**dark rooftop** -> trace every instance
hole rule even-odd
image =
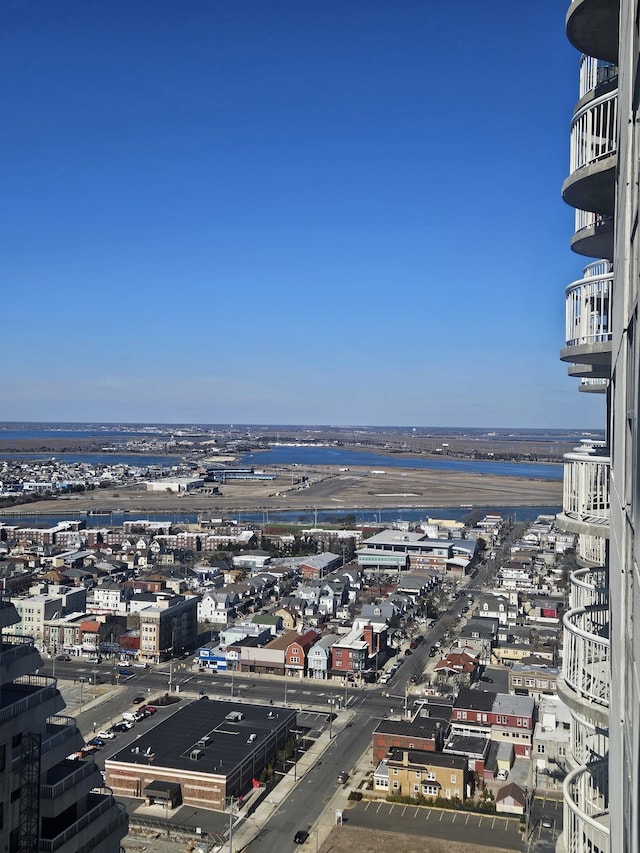
[[[490,712],[492,709],[497,693],[492,691],[488,691],[466,688],[461,688],[454,704],[455,708],[469,709]]]
[[[183,706],[173,715],[143,734],[132,743],[112,756],[110,761],[183,770],[227,775],[241,762],[259,748],[263,749],[272,732],[284,726],[295,728],[297,712],[282,707],[253,705],[202,699]],[[230,720],[226,717],[233,712],[241,712],[242,719]],[[201,750],[200,758],[194,761],[190,756],[193,750]],[[204,738],[211,739],[203,745],[199,741]]]

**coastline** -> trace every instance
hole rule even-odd
[[[524,478],[462,472],[444,472],[431,469],[391,468],[383,473],[354,467],[347,472],[328,471],[325,465],[322,471],[308,467],[309,483],[293,482],[296,469],[283,471],[272,481],[230,481],[220,486],[221,494],[182,493],[178,495],[146,491],[143,484],[98,490],[8,507],[0,509],[0,519],[4,516],[71,513],[80,514],[96,509],[125,512],[130,514],[169,513],[223,516],[240,512],[260,512],[334,510],[347,512],[365,509],[463,507],[528,506],[562,506],[562,481]]]

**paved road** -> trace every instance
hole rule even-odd
[[[411,676],[420,674],[429,661],[428,652],[431,644],[442,638],[443,629],[437,621],[434,629],[425,632],[425,640],[410,656],[402,657],[403,664],[387,685],[355,687],[289,679],[267,677],[254,674],[197,673],[189,660],[145,669],[131,669],[131,676],[120,676],[117,691],[112,691],[107,700],[78,715],[77,707],[68,709],[79,716],[80,729],[87,734],[105,727],[131,707],[136,694],[151,698],[169,689],[169,681],[189,702],[201,692],[214,698],[277,703],[300,709],[298,725],[318,734],[333,729],[329,745],[318,761],[310,762],[303,753],[295,770],[302,777],[289,796],[282,801],[262,826],[256,826],[256,835],[244,846],[245,850],[275,853],[297,849],[292,839],[296,831],[313,827],[338,790],[337,775],[342,770],[350,771],[370,746],[373,729],[389,714],[399,715],[411,699],[406,697]],[[107,689],[114,667],[110,660],[96,665],[76,660],[69,662],[56,662],[56,675],[65,681],[65,695],[72,706],[93,697],[93,687],[79,682],[79,678],[90,678],[97,672],[103,683],[97,690]],[[420,809],[411,823],[423,833],[429,820],[428,830],[446,830],[446,837],[457,838],[459,831],[468,838],[468,814],[463,832],[463,816]],[[142,733],[176,710],[165,708],[107,744],[95,757],[102,768],[106,758],[135,740]],[[404,831],[409,831],[406,810],[401,817],[397,807],[385,805],[390,811],[384,815],[374,803],[349,812],[349,819],[382,823],[387,829],[398,821]],[[470,816],[474,819],[474,832],[497,832],[495,821],[499,821],[496,847],[517,849],[511,828],[518,821],[503,822],[496,818]],[[447,612],[457,617],[467,602],[463,596],[451,604]],[[471,583],[475,589],[483,583],[483,569]],[[53,666],[49,660],[40,671],[51,675]],[[330,709],[343,707],[336,718],[328,714]],[[537,840],[545,840],[540,825]],[[198,813],[193,813],[192,820],[199,823]],[[538,853],[546,853],[546,846],[541,846]],[[416,807],[401,807],[414,813]]]

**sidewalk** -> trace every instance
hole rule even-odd
[[[301,773],[300,762],[294,773],[293,767],[248,817],[234,830],[233,839],[235,853],[241,853],[259,834],[267,822],[293,790],[305,777],[307,772],[321,757],[328,747],[354,717],[353,712],[342,710],[333,725],[333,736],[330,740],[328,731],[324,731],[305,754],[304,768]],[[369,746],[357,761],[347,785],[341,786],[337,789],[309,831],[310,839],[315,838],[317,850],[321,852],[322,846],[335,826],[335,811],[348,807],[348,798],[350,791],[357,788],[367,772],[371,770],[369,755]]]

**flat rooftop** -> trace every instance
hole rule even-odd
[[[297,712],[288,708],[213,701],[208,699],[202,699],[184,705],[175,713],[111,757],[106,763],[116,762],[157,767],[165,767],[176,770],[227,775],[239,764],[267,741],[275,730],[285,726],[295,729]],[[196,749],[202,749],[202,756],[197,760],[190,759],[190,753]],[[242,713],[242,719],[234,720],[226,719],[231,712]],[[199,745],[198,741],[205,737],[211,738],[206,746]],[[162,715],[164,709],[159,709],[154,719]]]

